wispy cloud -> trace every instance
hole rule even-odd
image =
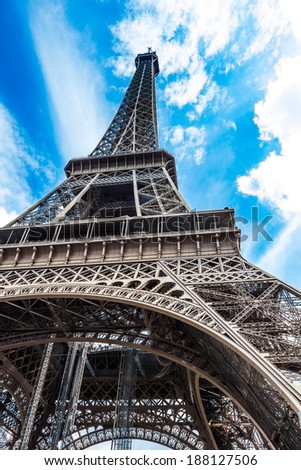
[[[167,101],[180,107],[190,103],[194,104],[196,113],[204,109],[202,105],[212,99],[212,92],[217,93],[219,89],[209,85],[214,83],[208,62],[222,52],[224,56],[224,74],[261,52],[269,45],[275,45],[277,38],[287,33],[288,17],[285,11],[285,0],[229,0],[225,2],[221,0],[168,0],[161,2],[154,0],[128,0],[125,17],[111,28],[116,40],[115,49],[119,56],[114,61],[116,74],[130,76],[133,70],[131,59],[134,55],[151,46],[159,52],[163,75],[169,82],[165,92]],[[205,85],[211,95],[209,100],[199,97]],[[217,59],[215,66],[221,62]],[[198,103],[202,106],[197,110]],[[274,55],[278,49],[274,48]]]
[[[206,133],[204,127],[199,128],[195,126],[191,126],[184,128],[183,126],[177,125],[169,130],[169,139],[172,145],[174,145],[178,150],[178,159],[180,160],[184,158],[193,160],[196,164],[200,164],[205,155],[205,147]]]
[[[115,49],[119,55],[114,62],[116,73],[122,75],[130,75],[132,71],[131,57],[150,46],[159,51],[163,77],[169,77],[169,84],[166,89],[166,97],[168,102],[181,107],[188,103],[197,103],[200,93],[210,77],[205,70],[205,63],[200,57],[200,50],[206,59],[223,50],[230,40],[232,33],[236,30],[241,12],[241,6],[245,5],[245,1],[230,0],[226,3],[221,0],[167,0],[161,3],[154,0],[132,0],[127,3],[127,15],[118,23],[112,27],[112,31],[117,41]]]
[[[104,84],[98,65],[94,59],[95,47],[83,32],[76,31],[69,23],[64,8],[64,2],[59,0],[32,0],[30,6],[30,24],[36,50],[41,66],[49,96],[58,144],[64,159],[68,159],[72,157],[89,154],[100,139],[107,123],[106,117],[106,104],[104,98]]]
[[[1,163],[0,180],[0,226],[4,226],[11,220],[24,210],[30,206],[37,197],[29,181],[33,181],[35,177],[40,178],[45,180],[45,185],[53,182],[56,176],[56,172],[50,161],[45,164],[45,159],[37,153],[35,149],[28,143],[29,140],[14,118],[4,105],[0,103],[0,159]]]
[[[270,52],[271,57],[266,59],[270,61],[278,55],[281,49],[280,44],[281,40],[284,36],[291,39],[301,37],[300,28],[300,4],[298,0],[260,0],[251,2],[249,12],[253,19],[253,39],[243,52],[242,56],[242,60],[247,60],[251,57],[260,53],[270,45],[272,46]]]
[[[208,77],[204,69],[204,62],[200,58],[196,58],[190,63],[189,75],[177,80],[166,86],[165,93],[167,100],[167,104],[174,104],[181,107],[189,103],[193,103],[197,104],[199,101],[200,92],[202,91],[208,79]]]
[[[268,271],[275,273],[276,272],[280,272],[285,269],[288,262],[291,263],[290,255],[296,253],[296,247],[298,250],[298,244],[292,243],[292,240],[296,240],[300,238],[301,217],[296,216],[285,225],[278,235],[277,239],[275,241],[271,246],[272,247],[262,255],[259,260],[260,265],[264,267]],[[296,280],[301,287],[301,277],[299,274]],[[294,270],[294,275],[298,274]],[[293,266],[293,263],[290,265]]]

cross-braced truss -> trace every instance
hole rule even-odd
[[[104,219],[125,216],[140,216],[183,213],[188,212],[189,208],[186,202],[184,201],[165,166],[155,168],[143,168],[121,171],[109,171],[101,173],[71,176],[58,187],[36,204],[13,221],[9,226],[18,226],[38,224],[42,225],[79,220],[86,220],[98,218]]]

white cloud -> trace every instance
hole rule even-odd
[[[190,68],[190,75],[184,78],[173,82],[169,85],[166,86],[165,93],[167,100],[167,104],[174,104],[181,107],[189,103],[197,103],[199,95],[205,84],[207,80],[207,75],[204,69],[204,65],[199,61],[195,61],[192,66],[192,71]]]
[[[11,221],[15,219],[17,216],[18,215],[17,212],[13,211],[7,211],[4,207],[0,206],[0,227],[3,227]]]
[[[94,47],[84,35],[77,32],[67,22],[62,2],[57,0],[39,1],[33,0],[31,4],[30,15],[30,23],[35,46],[41,65],[49,95],[58,143],[64,158],[68,159],[79,155],[85,155],[91,152],[100,139],[105,129],[104,118],[106,111],[105,103],[102,97],[103,91],[103,82],[99,70],[99,65],[95,64],[93,60]]]
[[[259,127],[262,140],[277,138],[281,146],[281,153],[271,152],[268,157],[246,175],[238,178],[238,187],[241,192],[255,196],[260,200],[277,208],[284,219],[288,220],[301,213],[301,187],[300,183],[301,163],[301,156],[300,152],[301,144],[301,56],[281,60],[276,68],[277,78],[268,85],[265,99],[255,105],[256,116],[255,121]]]
[[[203,126],[199,128],[195,126],[190,126],[186,128],[178,125],[169,130],[169,137],[170,143],[176,147],[176,152],[177,156],[180,160],[185,158],[194,160],[196,164],[200,164],[203,159],[205,155],[205,144],[206,134],[205,130]]]
[[[183,142],[185,134],[184,129],[182,126],[178,125],[172,129],[170,137],[170,141],[172,145],[176,145]]]
[[[248,174],[238,179],[238,187],[243,193],[257,196],[259,200],[277,208],[283,218],[291,223],[287,226],[292,228],[292,219],[295,228],[301,214],[301,208],[299,202],[301,198],[301,188],[299,176],[301,168],[301,156],[300,152],[301,144],[301,55],[297,53],[301,48],[301,25],[300,4],[299,0],[265,0],[256,3],[252,11],[256,18],[260,35],[257,40],[260,49],[274,36],[279,36],[284,33],[294,41],[295,48],[290,49],[290,55],[285,51],[275,67],[275,78],[268,83],[264,99],[255,105],[255,122],[259,128],[261,140],[267,141],[278,138],[281,150],[279,154],[272,152],[256,167],[250,170]],[[283,233],[291,233],[291,229]]]
[[[0,159],[1,163],[0,182],[0,227],[5,225],[33,203],[33,194],[28,181],[33,175],[44,176],[46,180],[54,181],[55,172],[51,162],[46,164],[43,158],[27,143],[27,139],[16,121],[4,105],[0,103]]]
[[[149,46],[158,52],[161,69],[161,76],[168,81],[164,89],[164,96],[166,104],[181,107],[188,105],[187,116],[191,121],[199,118],[209,104],[221,108],[223,100],[219,98],[221,91],[215,81],[215,68],[220,66],[219,52],[223,54],[224,62],[224,69],[220,68],[219,73],[226,74],[231,70],[264,51],[269,46],[269,53],[265,60],[271,62],[271,70],[280,53],[280,39],[292,35],[296,38],[300,33],[300,21],[296,19],[295,0],[229,0],[225,2],[221,0],[168,0],[161,2],[154,0],[127,0],[124,16],[118,23],[111,27],[115,40],[115,51],[118,57],[112,61],[117,75],[131,76],[134,69],[132,58],[138,53],[146,51]],[[227,94],[224,88],[223,95]]]
[[[267,141],[275,138],[279,139],[280,149],[279,154],[273,151],[256,167],[250,170],[248,174],[238,178],[238,188],[242,193],[255,196],[262,202],[276,208],[284,223],[284,227],[271,246],[261,258],[258,263],[266,269],[273,271],[281,277],[287,277],[286,269],[292,270],[288,266],[293,262],[289,255],[295,245],[294,241],[301,228],[301,187],[300,183],[301,165],[301,90],[300,86],[301,80],[301,56],[282,58],[276,68],[276,78],[268,84],[265,98],[255,106],[255,121],[259,127],[261,139]],[[301,277],[294,280],[301,285]]]
[[[238,27],[242,7],[246,5],[246,1],[229,0],[225,2],[221,0],[168,0],[161,2],[154,0],[133,0],[127,2],[126,16],[118,23],[111,28],[117,42],[115,49],[119,56],[114,62],[116,74],[131,76],[133,71],[132,58],[135,54],[145,51],[150,46],[158,52],[163,76],[169,80],[165,90],[165,96],[168,103],[181,107],[187,104],[194,104],[199,107],[197,113],[211,100],[212,96],[205,100],[201,98],[200,93],[211,78],[205,70],[204,61],[200,59],[200,50],[204,49],[204,57],[207,58],[223,50],[229,42],[232,34]],[[208,93],[214,94],[218,89],[208,86]]]
[[[224,103],[227,99],[227,95],[226,90],[219,87],[217,85],[215,82],[208,80],[207,76],[207,81],[202,91],[198,94],[196,102],[192,109],[187,112],[186,115],[190,121],[198,120],[209,104],[212,111],[218,111],[219,106]]]
[[[275,40],[275,38],[280,38],[283,34],[287,25],[287,19],[280,1],[278,0],[260,0],[250,5],[250,14],[254,19],[253,29],[254,28],[253,40],[242,54],[242,60],[247,60],[254,55],[258,54],[264,50],[271,41]]]
[[[284,146],[287,140],[301,138],[300,128],[301,122],[301,93],[300,89],[301,69],[301,55],[296,57],[281,59],[277,65],[276,69],[277,79],[268,84],[266,95],[264,100],[255,105],[256,122],[260,130],[262,139],[267,140],[274,137],[278,137]]]
[[[237,131],[237,127],[235,122],[233,121],[224,121],[223,123],[226,128],[231,129],[235,132]]]
[[[301,36],[301,25],[300,4],[300,0],[259,0],[250,5],[250,12],[254,19],[254,38],[248,48],[244,51],[243,58],[245,60],[263,51],[269,44],[273,43],[272,56],[279,52],[279,42],[283,36],[296,40],[295,47],[300,46]]]
[[[219,96],[220,92],[219,88],[216,84],[215,82],[210,82],[208,86],[208,87],[205,88],[205,93],[198,96],[198,100],[196,106],[195,105],[195,110],[198,115],[201,115],[206,108],[209,103],[211,103],[214,98]]]
[[[301,285],[301,278],[295,266],[294,257],[299,256],[294,240],[299,238],[301,231],[301,209],[300,205],[301,195],[300,175],[301,171],[301,91],[300,87],[301,79],[301,25],[300,4],[299,0],[261,0],[253,3],[250,8],[250,12],[254,19],[254,39],[243,52],[242,61],[247,60],[269,48],[270,53],[266,55],[266,61],[271,64],[271,74],[268,78],[264,99],[255,105],[255,122],[259,128],[261,139],[267,142],[274,139],[278,139],[280,148],[279,152],[271,151],[267,157],[254,168],[237,180],[238,188],[242,193],[257,197],[259,201],[277,210],[278,216],[282,222],[282,228],[272,243],[258,261],[259,265],[281,277],[287,278],[292,282]],[[285,41],[279,46],[284,37]]]

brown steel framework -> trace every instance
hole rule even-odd
[[[153,51],[136,57],[136,71],[118,111],[103,138],[88,157],[71,160],[66,167],[67,179],[41,200],[0,231],[0,447],[11,449],[81,449],[106,441],[112,441],[112,448],[130,448],[133,439],[142,439],[160,443],[175,449],[301,449],[300,419],[301,401],[300,385],[301,375],[301,293],[245,260],[240,253],[240,231],[235,227],[233,209],[199,212],[191,210],[178,190],[174,157],[158,147],[154,77],[159,73],[158,57]]]

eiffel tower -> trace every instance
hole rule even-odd
[[[158,56],[151,50],[136,57],[136,70],[114,119],[103,137],[88,157],[72,159],[65,167],[66,180],[0,231],[0,397],[1,401],[0,446],[7,449],[82,449],[108,441],[113,449],[131,449],[135,438],[156,443],[175,449],[301,449],[300,417],[301,403],[300,373],[301,355],[301,293],[244,259],[240,251],[240,232],[235,225],[233,209],[192,211],[178,190],[175,161],[172,155],[159,147],[157,130],[155,80],[159,72]]]

